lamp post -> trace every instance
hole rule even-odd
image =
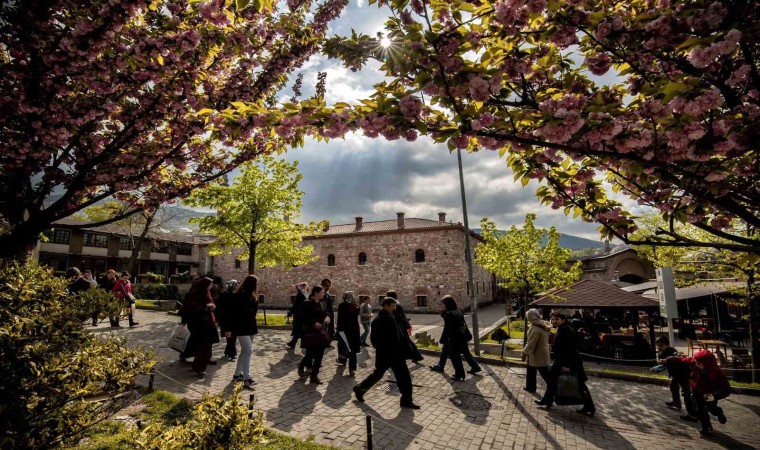
[[[469,291],[472,307],[472,329],[474,349],[474,354],[479,355],[480,350],[479,327],[477,312],[478,308],[473,275],[473,258],[470,237],[470,231],[468,221],[467,207],[462,165],[461,151],[458,147],[457,154],[460,186],[465,234],[465,243],[468,283],[469,287]]]

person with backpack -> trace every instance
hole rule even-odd
[[[730,396],[731,388],[726,376],[720,368],[713,353],[706,350],[701,350],[694,354],[693,358],[673,356],[669,358],[679,358],[691,368],[690,383],[696,418],[701,424],[700,435],[709,435],[713,429],[711,424],[710,415],[716,416],[720,424],[725,424],[727,419],[722,408],[718,407],[718,401]],[[684,420],[692,420],[688,415]]]

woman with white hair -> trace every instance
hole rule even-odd
[[[550,349],[548,340],[549,330],[541,318],[539,310],[535,309],[531,309],[526,312],[526,319],[530,324],[528,331],[526,344],[522,350],[522,355],[527,358],[527,373],[525,390],[531,393],[536,393],[537,378],[535,374],[539,373],[546,383],[549,375],[550,355]]]

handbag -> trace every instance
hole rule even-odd
[[[170,339],[168,343],[168,347],[177,351],[181,353],[185,351],[188,342],[190,337],[190,332],[187,327],[183,324],[178,324],[174,329],[171,335]]]
[[[584,404],[584,400],[582,392],[581,392],[577,375],[573,373],[563,373],[558,376],[557,383],[558,388],[557,393],[554,399],[557,405],[580,405]]]
[[[473,340],[473,336],[469,329],[469,328],[465,323],[465,338],[466,342],[469,342]]]

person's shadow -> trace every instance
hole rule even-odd
[[[269,374],[266,375],[266,378],[273,379],[278,379],[286,376],[292,374],[292,368],[297,365],[302,357],[303,356],[289,349],[285,352],[284,352],[279,360],[273,363],[269,362]]]
[[[353,385],[356,379],[343,374],[348,372],[347,366],[336,365],[334,372],[329,380],[325,379],[327,386],[322,402],[327,406],[331,408],[338,409],[347,403],[351,398]]]
[[[361,409],[364,416],[370,416],[372,424],[372,432],[374,448],[387,449],[406,449],[415,441],[417,437],[424,428],[420,425],[414,423],[415,412],[413,410],[401,408],[397,416],[392,419],[387,419],[383,417],[371,407],[365,403],[356,402],[357,406]]]
[[[282,394],[278,402],[277,408],[267,410],[265,414],[266,418],[269,422],[273,423],[272,428],[285,432],[291,431],[293,424],[299,422],[305,417],[309,416],[314,410],[317,403],[321,400],[322,396],[317,389],[317,385],[310,383],[305,383],[305,378],[299,378],[292,383]]]
[[[483,395],[476,383],[483,377],[479,375],[475,375],[463,381],[456,381],[449,377],[448,380],[452,387],[455,395],[448,398],[451,403],[465,414],[465,420],[474,424],[479,425],[485,424],[488,417],[493,406],[493,402]]]

